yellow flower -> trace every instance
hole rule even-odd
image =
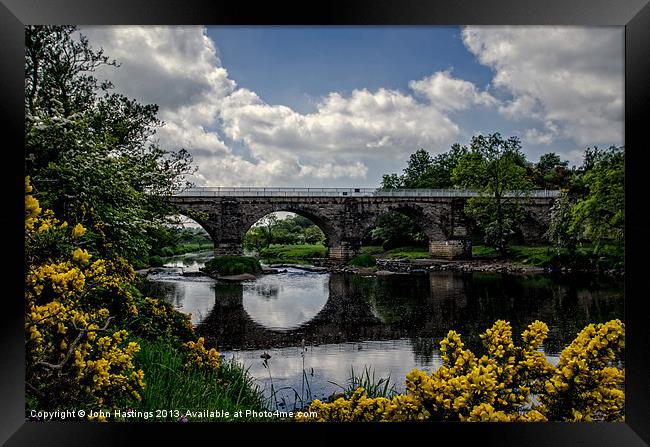
[[[86,232],[86,229],[79,223],[77,224],[76,224],[72,231],[72,235],[75,239],[76,238],[83,236]]]
[[[81,263],[84,264],[88,263],[91,256],[87,251],[79,248],[76,248],[73,252],[73,260]]]

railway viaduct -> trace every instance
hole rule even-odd
[[[269,213],[281,211],[292,212],[308,218],[324,232],[331,260],[346,261],[358,253],[364,236],[380,216],[392,211],[403,213],[413,219],[429,237],[429,252],[431,257],[450,259],[467,259],[471,257],[470,221],[464,213],[465,204],[470,197],[479,196],[478,192],[459,190],[380,190],[364,188],[243,188],[206,187],[189,189],[168,199],[177,206],[179,213],[192,218],[208,232],[214,243],[215,256],[243,254],[243,237],[253,224]],[[540,240],[548,225],[550,208],[559,191],[536,190],[529,191],[524,195],[514,192],[509,193],[510,197],[521,200],[525,209],[526,217],[520,229],[525,240],[530,242]]]

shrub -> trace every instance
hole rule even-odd
[[[121,258],[109,260],[93,259],[93,255],[81,247],[86,230],[80,223],[71,228],[67,223],[58,221],[50,210],[42,211],[37,200],[29,193],[33,190],[26,177],[25,243],[26,255],[25,294],[26,306],[25,324],[27,400],[31,405],[49,408],[60,408],[82,404],[93,405],[99,408],[111,408],[139,398],[143,386],[143,371],[136,369],[132,361],[139,348],[138,344],[128,340],[128,331],[114,327],[111,322],[117,317],[136,312],[130,284],[135,274],[131,266]]]
[[[132,266],[122,258],[102,259],[83,248],[87,235],[87,229],[80,224],[73,226],[56,219],[53,212],[41,209],[38,200],[31,195],[32,188],[27,177],[25,183],[25,270],[25,312],[26,396],[28,408],[49,410],[90,406],[100,409],[110,409],[133,405],[140,400],[145,383],[145,372],[133,362],[141,346],[131,338],[133,334],[152,339],[162,337],[169,342],[188,342],[196,338],[188,315],[176,311],[170,303],[143,296],[135,285],[135,273]],[[201,340],[189,346],[188,361],[200,359],[200,363],[215,366],[220,360],[216,351],[204,349]]]
[[[160,250],[162,256],[168,257],[173,256],[176,254],[174,249],[172,247],[166,246]]]
[[[307,410],[316,412],[317,418],[301,417],[297,420],[336,421],[405,421],[414,420],[457,421],[562,421],[623,420],[624,396],[624,370],[619,367],[624,352],[624,325],[619,319],[602,324],[591,324],[581,331],[573,342],[562,352],[558,365],[554,368],[539,349],[548,333],[547,325],[539,321],[533,322],[522,334],[522,346],[514,347],[510,323],[499,320],[481,336],[486,352],[480,357],[465,348],[459,334],[452,330],[439,344],[443,365],[431,374],[415,369],[406,376],[406,393],[389,398],[385,397],[370,398],[363,387],[359,387],[349,399],[340,398],[330,404],[314,400]]]
[[[262,271],[260,263],[256,258],[243,256],[220,256],[209,260],[201,270],[209,274],[216,274],[222,276],[233,275],[245,273],[249,273],[254,274]]]
[[[162,258],[159,256],[155,255],[149,257],[149,265],[152,267],[162,267],[164,264]]]
[[[352,258],[349,262],[349,265],[357,267],[372,267],[377,265],[376,261],[374,257],[368,254],[362,254]]]

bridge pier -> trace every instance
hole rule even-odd
[[[471,241],[468,237],[467,239],[437,240],[431,240],[429,243],[429,253],[432,258],[456,259],[470,259],[472,256],[472,248]]]
[[[355,244],[348,242],[344,241],[339,244],[329,247],[329,259],[335,261],[340,262],[344,262],[349,260],[358,254],[360,250],[360,244]]]
[[[229,255],[235,255],[239,256],[243,255],[243,246],[242,242],[232,242],[214,241],[214,257]]]

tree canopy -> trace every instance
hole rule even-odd
[[[73,26],[27,26],[25,36],[25,110],[25,168],[43,205],[73,224],[82,223],[92,232],[93,249],[105,255],[119,254],[134,262],[145,259],[154,239],[155,229],[161,227],[172,210],[163,198],[186,185],[185,176],[193,171],[191,155],[183,149],[172,151],[161,148],[154,140],[156,129],[164,124],[157,118],[158,107],[154,104],[143,104],[112,91],[111,82],[100,82],[93,73],[100,66],[120,66],[104,54],[103,50],[95,51],[84,36]]]

